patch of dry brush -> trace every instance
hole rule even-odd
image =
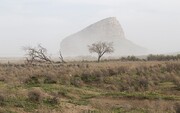
[[[153,61],[141,61],[129,62],[111,61],[102,62],[98,63],[94,62],[78,62],[62,64],[35,64],[31,65],[19,64],[0,64],[0,82],[6,84],[6,86],[2,86],[0,83],[1,92],[9,92],[2,87],[12,86],[16,88],[20,87],[23,89],[25,86],[25,94],[24,98],[33,102],[40,103],[44,102],[45,103],[52,103],[59,104],[58,98],[56,98],[58,94],[50,93],[45,95],[43,99],[42,92],[44,91],[38,90],[34,90],[26,91],[28,87],[41,87],[42,84],[53,84],[60,85],[71,86],[79,88],[86,87],[93,87],[98,88],[102,90],[106,93],[107,92],[126,92],[120,95],[124,95],[128,93],[132,94],[126,96],[127,98],[131,96],[132,98],[135,92],[142,92],[146,93],[151,92],[157,92],[164,95],[170,95],[170,97],[165,96],[161,98],[167,99],[171,99],[171,95],[176,96],[180,96],[180,61],[169,61],[165,62]],[[173,110],[179,111],[179,103],[175,103],[179,101],[179,100],[173,102]],[[6,102],[6,98],[2,95],[0,95],[0,105],[3,106]],[[158,96],[156,95],[152,94],[148,97],[143,97],[147,99],[151,99],[157,98],[152,96]],[[67,92],[61,92],[64,97],[69,98],[71,97],[65,93]],[[6,93],[6,97],[8,97],[8,93]],[[47,90],[53,90],[52,88]],[[16,95],[10,95],[13,96],[18,96]]]

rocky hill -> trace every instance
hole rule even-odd
[[[116,56],[135,55],[142,55],[147,53],[147,50],[144,48],[137,45],[125,38],[125,35],[123,30],[118,20],[114,17],[109,17],[93,24],[80,31],[65,38],[61,43],[61,50],[64,56],[83,56],[90,55],[87,45],[91,45],[93,43],[100,41],[113,42],[114,48],[115,50],[113,54],[112,55]]]

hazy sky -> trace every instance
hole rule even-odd
[[[0,56],[21,56],[24,54],[21,48],[22,46],[31,45],[33,46],[40,43],[47,48],[52,55],[57,55],[61,40],[67,36],[78,31],[91,24],[104,18],[111,17],[111,16],[116,17],[120,22],[123,28],[127,38],[135,43],[150,49],[161,52],[171,52],[180,51],[180,0],[0,0]]]

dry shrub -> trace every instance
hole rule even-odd
[[[106,88],[104,89],[111,90],[118,90],[117,86],[113,85],[108,85],[104,86]]]
[[[60,103],[60,99],[57,97],[50,97],[52,98],[47,98],[46,102],[51,105],[56,105]]]
[[[178,71],[180,70],[180,64],[178,63],[166,63],[166,70],[167,72]]]
[[[104,62],[96,63],[92,62],[84,63],[79,63],[75,62],[61,65],[40,64],[35,64],[31,66],[23,65],[14,65],[10,64],[0,65],[0,77],[0,81],[4,81],[8,84],[15,85],[23,80],[23,83],[30,84],[34,84],[45,83],[49,84],[54,83],[59,83],[65,85],[72,85],[76,86],[89,85],[104,86],[103,88],[109,87],[107,86],[109,85],[117,88],[111,88],[116,89],[128,91],[141,91],[153,89],[154,86],[164,82],[173,82],[177,87],[180,87],[180,65],[179,61],[175,62],[170,61],[168,62],[139,62],[141,61],[135,62],[118,62],[120,61],[113,62]]]
[[[125,75],[121,77],[121,82],[119,84],[119,90],[122,91],[134,91],[135,89],[133,88],[137,85],[133,84],[136,83],[133,81],[135,81],[132,77],[128,75]]]
[[[140,65],[135,68],[137,76],[138,75],[144,75],[149,73],[149,70],[147,66],[145,65]],[[154,68],[154,67],[153,66],[153,68]]]
[[[28,77],[27,79],[25,79],[24,83],[29,84],[39,84],[40,82],[37,76],[32,76]]]
[[[86,83],[92,82],[92,80],[93,80],[91,76],[92,76],[91,72],[89,71],[84,71],[81,75],[81,79]]]
[[[72,76],[71,83],[71,84],[77,87],[80,87],[84,85],[84,84],[80,76],[76,75],[73,77]]]
[[[56,76],[54,75],[46,75],[44,81],[44,83],[49,84],[54,84],[58,82],[58,80]]]
[[[180,89],[180,77],[175,74],[170,75],[173,76],[171,78],[173,83],[175,84],[179,91]]]
[[[149,81],[148,79],[143,76],[141,77],[139,77],[137,83],[138,81],[138,86],[144,91],[148,89]]]
[[[63,75],[60,75],[60,79],[59,80],[60,84],[65,85],[70,85],[71,84],[71,80],[72,76],[73,75],[67,74]]]
[[[125,66],[121,66],[117,68],[119,74],[122,74],[130,72],[129,71],[129,67]]]
[[[115,68],[110,68],[108,69],[109,75],[110,76],[111,76],[119,74],[118,70]]]
[[[175,103],[174,108],[176,112],[176,113],[180,113],[180,102],[176,102],[178,103]]]
[[[102,68],[98,71],[101,71],[100,74],[101,72],[101,75],[105,76],[109,76],[110,75],[108,69],[106,68]]]
[[[37,89],[34,89],[28,92],[28,99],[33,102],[41,102],[43,98],[42,91],[41,90],[36,88]]]
[[[81,79],[86,83],[97,83],[98,84],[103,81],[103,77],[104,77],[102,72],[100,71],[102,70],[97,69],[99,70],[97,70],[89,71],[91,70],[87,71],[89,70],[83,72],[81,75]]]
[[[5,77],[2,75],[0,75],[0,82],[4,82],[5,81]]]
[[[5,104],[5,99],[4,95],[0,95],[0,106],[4,106]]]

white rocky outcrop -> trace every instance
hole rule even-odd
[[[146,53],[147,51],[147,50],[133,43],[125,38],[124,32],[118,20],[114,17],[109,17],[111,18],[107,18],[93,24],[80,31],[65,38],[61,43],[61,50],[64,56],[85,56],[90,55],[87,45],[89,45],[98,41],[100,41],[113,42],[115,51],[114,52],[112,55],[116,56],[133,55],[142,55]]]

